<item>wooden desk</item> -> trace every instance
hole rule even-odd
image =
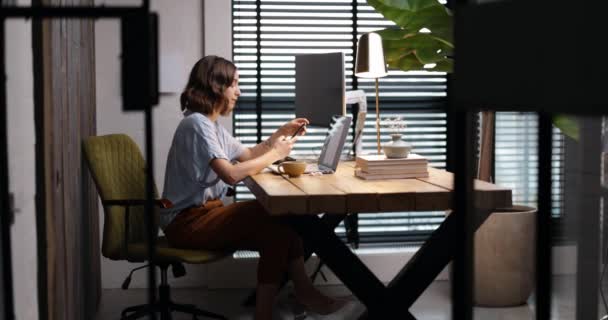
[[[354,177],[354,162],[342,162],[335,174],[319,176],[304,175],[297,178],[289,178],[266,172],[245,179],[245,184],[270,214],[289,216],[304,242],[306,258],[314,251],[336,275],[367,308],[367,312],[361,318],[386,319],[415,319],[408,310],[453,257],[456,227],[456,214],[449,215],[391,282],[386,287],[334,233],[334,229],[348,213],[366,213],[400,211],[425,211],[450,210],[454,175],[444,170],[429,168],[429,178],[382,180],[369,181]],[[511,207],[511,190],[481,181],[475,181],[475,195],[478,220],[477,228],[495,208]],[[318,213],[330,213],[319,217]]]
[[[453,175],[445,170],[429,168],[429,178],[382,180],[363,180],[354,176],[354,162],[345,162],[340,164],[336,174],[317,176],[303,175],[297,178],[289,178],[268,172],[259,174],[245,179],[245,184],[269,213],[276,215],[301,214],[337,213],[341,214],[359,212],[424,211],[447,210],[451,208],[451,194],[453,182]],[[483,181],[476,181],[477,208],[502,208],[511,206],[511,191]]]

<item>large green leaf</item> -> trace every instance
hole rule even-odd
[[[433,67],[429,67],[428,65],[421,63],[419,57],[415,53],[411,53],[403,56],[399,59],[395,61],[391,64],[391,67],[406,71],[415,70],[435,71],[440,72],[445,72],[450,73],[453,69],[453,61],[448,59],[440,61],[435,63]]]
[[[558,128],[565,135],[575,140],[579,141],[579,129],[578,122],[574,119],[568,116],[564,115],[554,115],[552,121],[554,126]]]
[[[367,0],[368,4],[372,6],[376,11],[380,13],[386,18],[394,22],[400,27],[413,33],[417,33],[424,28],[430,30],[430,33],[449,42],[453,42],[452,22],[452,16],[450,10],[436,0]]]
[[[383,39],[385,57],[389,66],[403,70],[422,70],[452,72],[452,61],[448,56],[452,55],[453,49],[452,44],[431,34],[425,33],[416,33],[412,34],[400,29],[385,29],[378,32]],[[427,68],[431,64],[435,64],[435,68]]]
[[[423,70],[451,72],[453,63],[451,56],[453,51],[452,28],[452,17],[448,9],[436,0],[367,0],[369,4],[386,18],[395,22],[398,27],[385,29],[378,32],[382,38],[388,65],[405,71],[416,70]],[[435,67],[429,68],[433,63]],[[419,32],[423,29],[427,29],[423,32]]]

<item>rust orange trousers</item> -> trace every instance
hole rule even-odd
[[[169,225],[165,228],[164,232],[171,246],[179,248],[192,249],[227,250],[247,250],[258,251],[260,255],[257,273],[258,283],[265,284],[278,284],[286,273],[289,263],[294,259],[303,256],[302,240],[289,226],[285,225],[276,217],[270,216],[256,200],[233,203],[226,206],[219,200],[210,200],[201,206],[186,209],[179,213]]]

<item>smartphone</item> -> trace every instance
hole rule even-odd
[[[306,125],[307,124],[302,124],[291,137],[291,139],[292,139],[298,135]]]

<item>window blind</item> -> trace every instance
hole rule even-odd
[[[495,183],[512,189],[513,203],[530,206],[537,207],[538,167],[538,115],[534,113],[508,112],[496,112],[495,168]],[[564,146],[564,136],[554,127],[553,136],[552,161],[552,215],[555,219],[563,216]]]

